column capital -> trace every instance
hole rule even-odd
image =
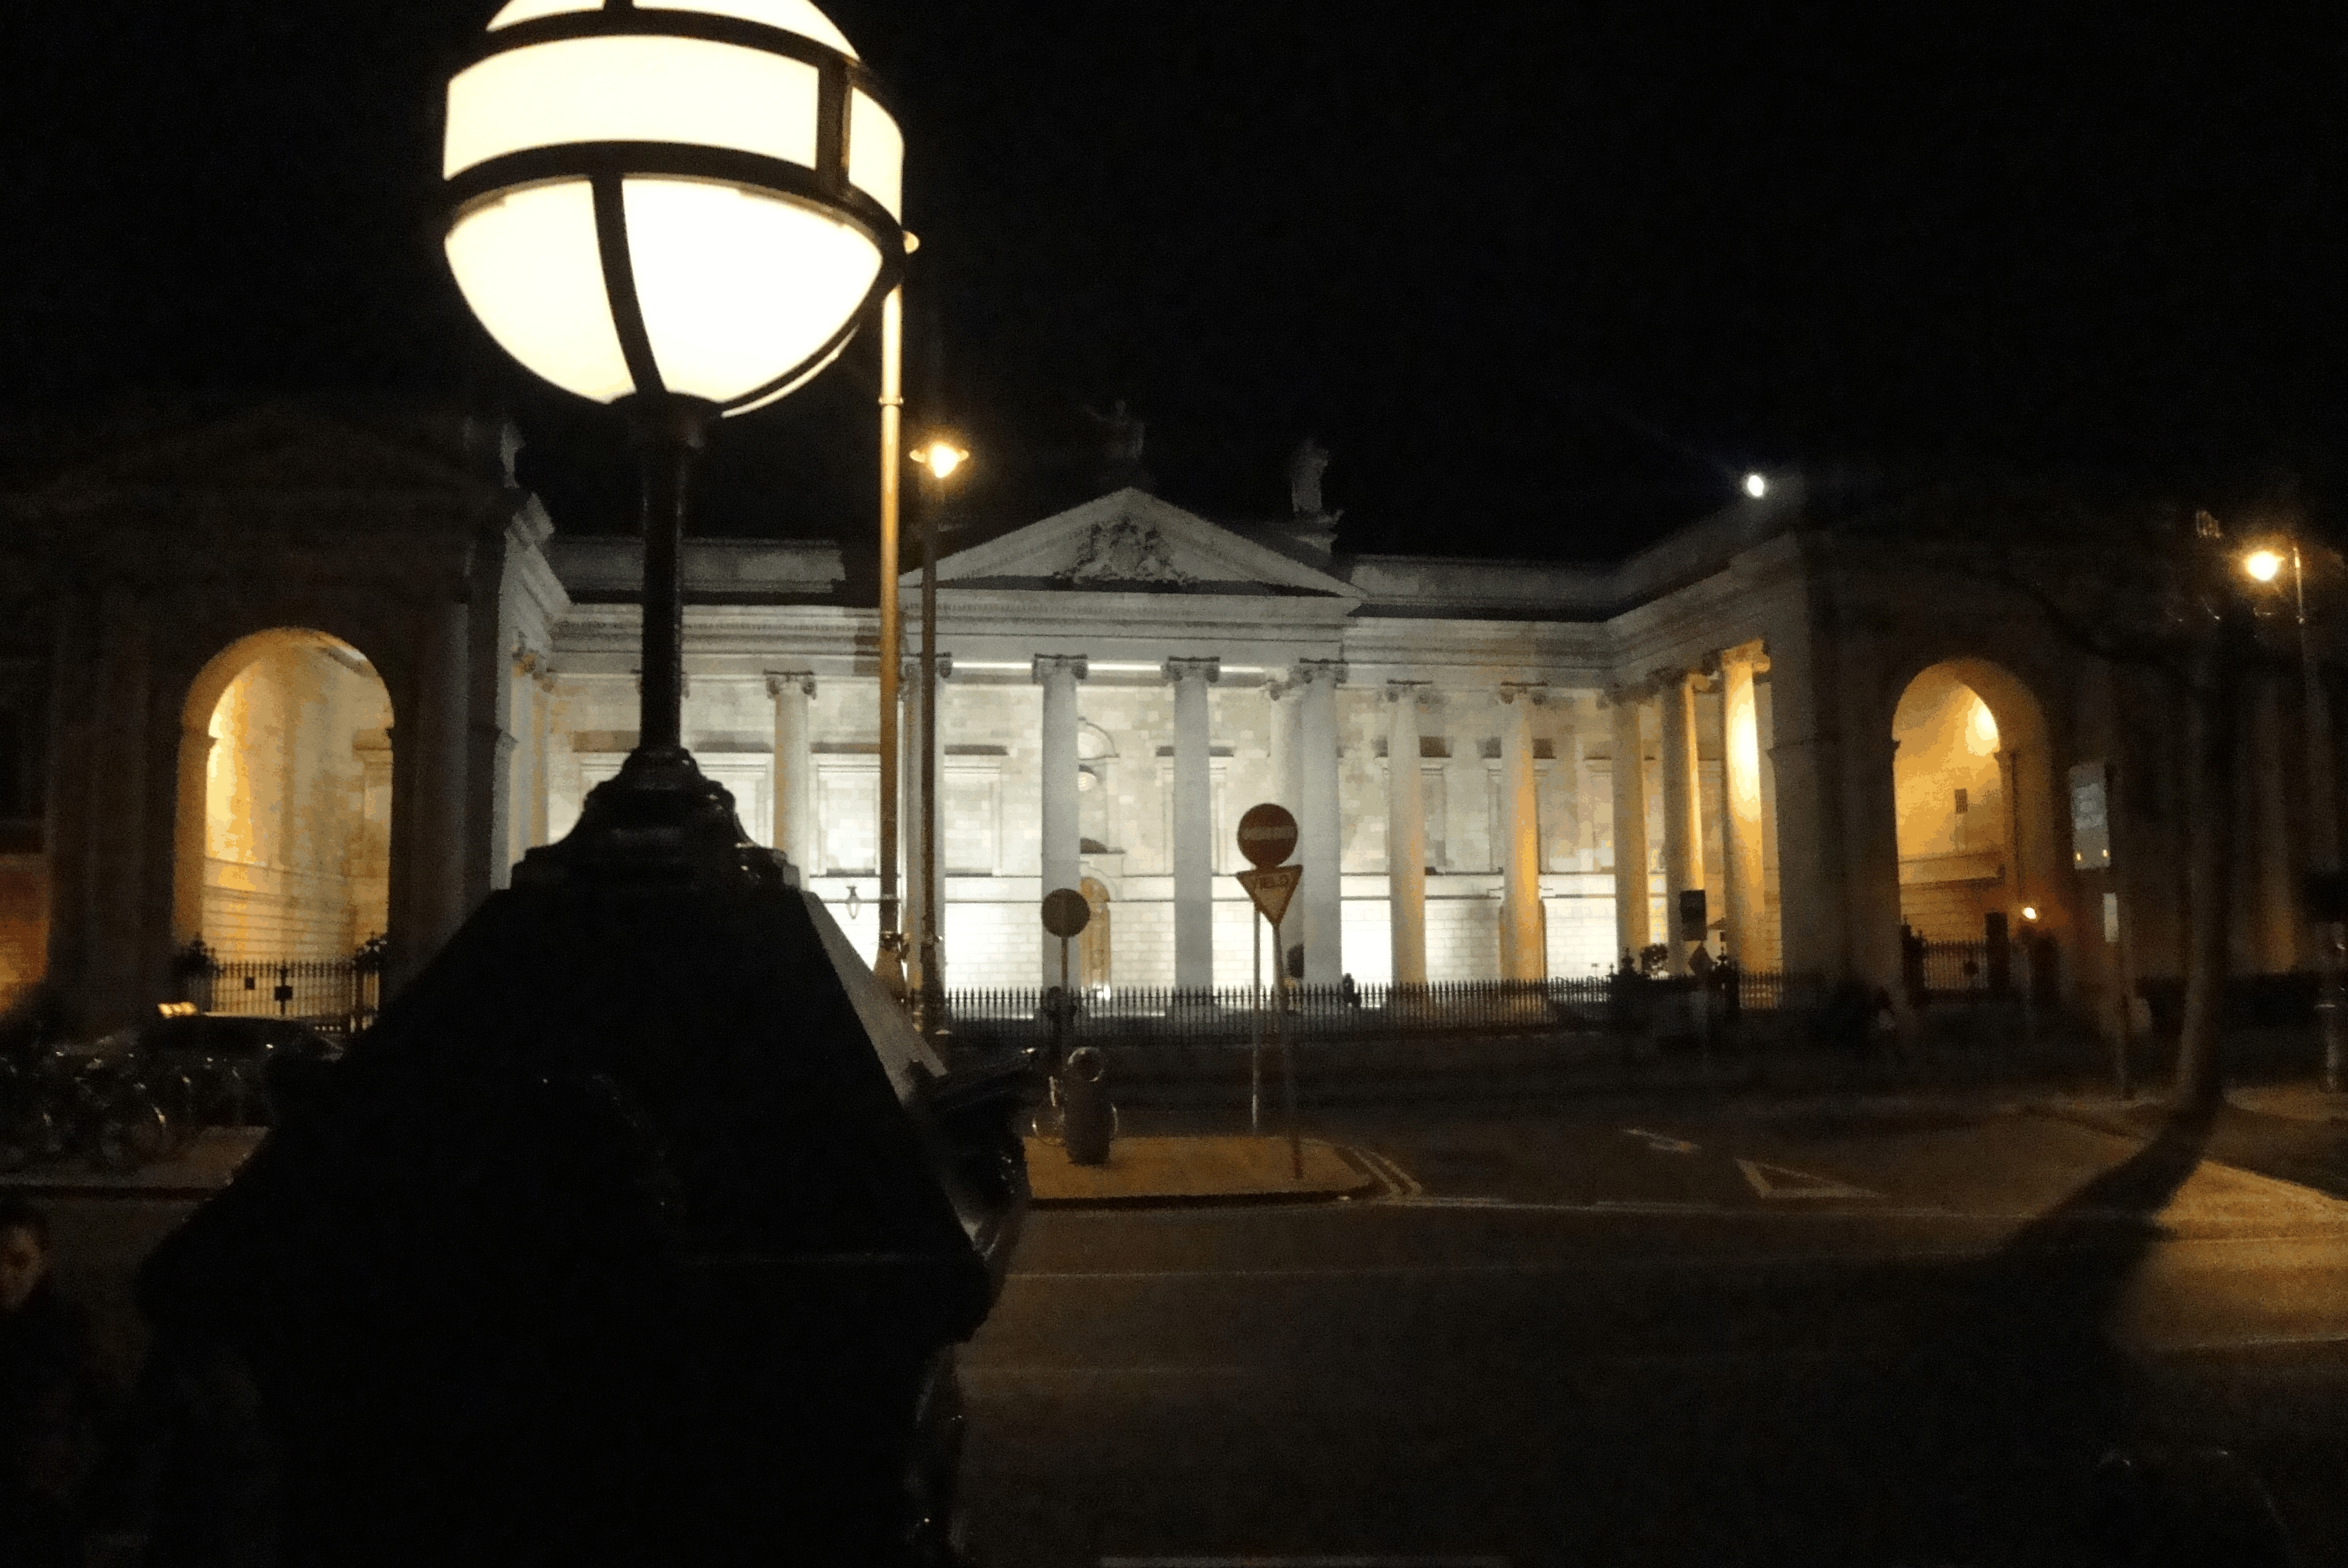
[[[1031,679],[1036,684],[1045,683],[1051,677],[1065,674],[1077,681],[1086,680],[1088,674],[1088,654],[1039,654],[1032,656]]]
[[[1659,666],[1649,672],[1648,684],[1657,694],[1686,687],[1701,680],[1702,672],[1698,669],[1675,665]]]
[[[1391,679],[1385,682],[1385,696],[1388,702],[1398,702],[1406,698],[1421,704],[1432,694],[1433,682],[1426,680],[1406,679]]]
[[[1540,706],[1546,702],[1549,692],[1549,683],[1545,682],[1502,682],[1498,684],[1496,699],[1504,705],[1513,704],[1520,696],[1526,699],[1529,706]]]
[[[525,641],[518,640],[512,651],[512,669],[515,675],[529,678],[538,677],[544,671],[551,671],[551,661],[550,653],[546,651],[533,647]]]
[[[812,671],[768,671],[765,672],[766,690],[770,697],[779,698],[789,689],[796,688],[805,696],[812,698],[816,695],[816,676]]]
[[[1600,695],[1606,705],[1616,708],[1634,707],[1654,694],[1654,685],[1650,680],[1642,682],[1615,683],[1601,689]]]
[[[1161,665],[1161,677],[1170,683],[1177,683],[1189,679],[1201,679],[1210,685],[1220,682],[1220,661],[1219,657],[1169,657]]]
[[[1346,683],[1350,665],[1344,660],[1319,660],[1299,659],[1292,665],[1289,685],[1302,687],[1326,680],[1332,687]]]
[[[908,701],[915,700],[919,694],[912,689],[918,686],[921,668],[921,660],[917,656],[904,660],[901,667],[901,690],[907,697]],[[951,652],[942,651],[936,656],[937,677],[942,681],[951,679],[953,672],[953,657]]]

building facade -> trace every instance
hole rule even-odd
[[[1704,889],[1707,942],[1753,968],[1898,988],[1902,923],[1935,938],[1978,936],[1984,915],[2031,908],[2065,952],[2065,984],[2084,1010],[2114,1008],[2124,977],[2176,972],[2180,818],[2169,706],[2138,677],[2078,652],[1991,578],[1807,527],[1798,494],[1745,503],[1608,568],[1344,555],[1323,516],[1231,525],[1128,487],[948,556],[940,563],[937,733],[921,735],[915,682],[905,688],[907,865],[918,852],[915,747],[932,748],[947,986],[1028,986],[1057,979],[1058,952],[1036,916],[1045,891],[1077,887],[1097,913],[1076,959],[1088,986],[1244,985],[1257,959],[1232,829],[1249,805],[1278,801],[1298,817],[1303,882],[1282,933],[1309,982],[1586,976],[1655,942],[1684,963],[1680,894]],[[20,486],[6,498],[10,617],[0,651],[0,988],[45,979],[95,1019],[134,1017],[170,992],[173,955],[196,937],[226,957],[312,957],[384,932],[396,987],[533,845],[559,838],[635,743],[639,546],[558,536],[511,476],[510,433],[466,420],[360,422],[283,406],[114,450]],[[685,740],[758,842],[780,848],[867,950],[879,934],[877,612],[850,600],[839,550],[826,542],[699,540],[687,547]],[[2261,691],[2251,736],[2238,959],[2246,969],[2290,969],[2310,951],[2291,890],[2306,825],[2292,693]],[[2067,782],[2084,765],[2112,780],[2108,869],[2075,847]],[[903,579],[908,670],[918,651],[916,577]]]

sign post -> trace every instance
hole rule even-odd
[[[1060,944],[1060,982],[1051,1013],[1052,1046],[1052,1074],[1056,1076],[1066,1055],[1066,1038],[1073,1009],[1069,970],[1069,942],[1085,929],[1089,920],[1089,903],[1078,890],[1060,888],[1046,894],[1041,905],[1042,920],[1047,933],[1058,938]]]
[[[1236,874],[1260,914],[1273,927],[1275,959],[1273,1023],[1282,1059],[1285,1109],[1294,1179],[1303,1179],[1301,1140],[1297,1122],[1293,1050],[1285,1024],[1287,973],[1282,923],[1301,878],[1302,867],[1282,865],[1297,844],[1298,829],[1292,813],[1269,802],[1251,808],[1241,818],[1237,836],[1241,854],[1251,862],[1251,869]],[[1251,1130],[1260,1127],[1262,1032],[1260,1016],[1251,1054]],[[1261,996],[1260,927],[1256,983]]]

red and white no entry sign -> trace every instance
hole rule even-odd
[[[1241,817],[1236,833],[1240,850],[1256,867],[1272,867],[1282,864],[1294,850],[1298,840],[1298,827],[1292,814],[1276,804],[1265,803],[1250,808]]]

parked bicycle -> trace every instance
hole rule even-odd
[[[176,1149],[180,1134],[149,1081],[148,1065],[128,1034],[117,1034],[88,1045],[40,1040],[0,1064],[0,1169],[17,1169],[39,1162],[80,1157],[107,1171],[129,1170],[165,1157]]]

